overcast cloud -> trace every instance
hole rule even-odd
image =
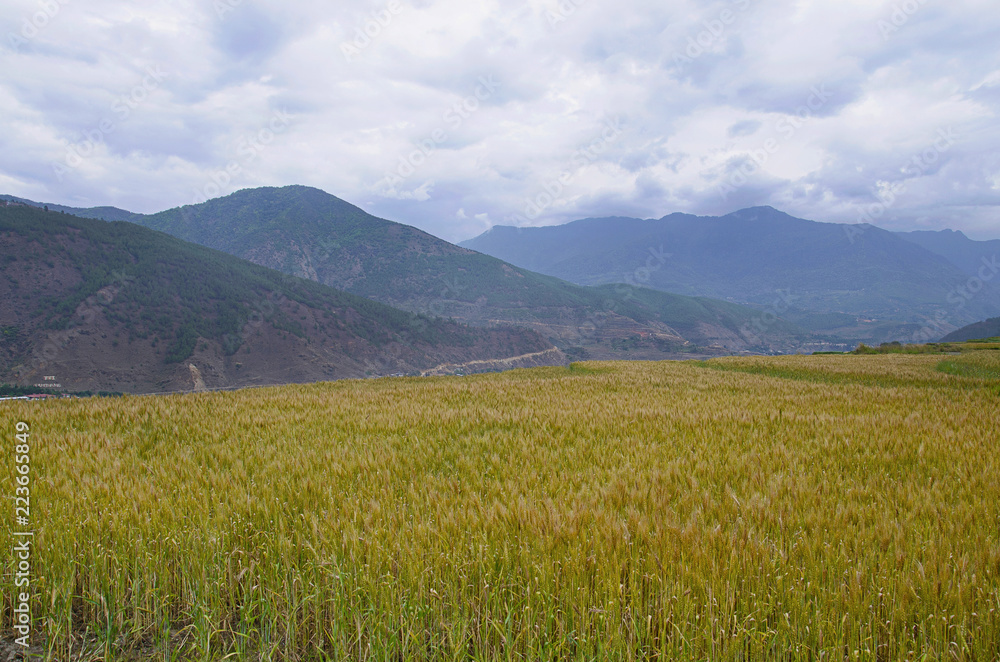
[[[117,2],[99,0],[5,0],[0,25],[0,193],[77,206],[112,205],[147,213],[261,185],[305,184],[318,187],[386,218],[415,225],[451,241],[469,238],[496,224],[543,225],[596,215],[662,216],[675,211],[716,215],[752,205],[771,205],[799,217],[840,222],[867,220],[888,229],[961,229],[977,239],[1000,238],[1000,18],[993,0],[827,0],[621,0],[612,3],[595,0],[394,0],[366,2],[232,0]]]

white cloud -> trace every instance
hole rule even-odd
[[[883,224],[898,227],[954,227],[981,236],[1000,236],[998,174],[1000,59],[994,40],[1000,21],[985,0],[926,5],[912,15],[894,16],[896,2],[780,0],[573,2],[546,1],[374,0],[339,3],[224,0],[221,15],[211,3],[61,3],[28,38],[23,33],[42,6],[35,0],[11,0],[0,23],[0,107],[6,126],[0,136],[2,192],[66,204],[112,204],[144,212],[189,203],[234,162],[240,167],[218,191],[223,194],[245,186],[303,183],[320,187],[383,216],[416,225],[451,240],[462,239],[523,212],[550,189],[561,188],[532,224],[605,214],[657,216],[676,211],[719,214],[743,205],[768,204],[817,220],[851,221],[886,180],[906,184]],[[917,177],[899,171],[949,126],[959,138]],[[66,173],[53,170],[107,118],[115,124],[83,161]],[[169,74],[123,115],[112,107],[141,86],[151,66]],[[290,123],[261,149],[246,147],[278,111],[289,113]],[[622,122],[620,135],[583,159],[610,120]],[[742,168],[752,174],[724,200],[718,190]],[[818,85],[830,97],[801,118]],[[752,160],[770,141],[777,145],[762,164]],[[387,185],[408,159],[414,173]],[[484,78],[498,83],[477,98]],[[347,58],[343,44],[353,44],[357,52]]]

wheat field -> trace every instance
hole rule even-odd
[[[730,358],[701,363],[589,363],[469,377],[381,379],[191,395],[0,404],[9,440],[17,420],[31,424],[34,542],[32,600],[36,653],[53,660],[994,660],[1000,655],[1000,487],[997,446],[1000,426],[1000,352],[951,356],[908,355]],[[0,608],[6,641],[13,620],[11,590],[5,590]],[[4,551],[5,586],[10,587],[15,558]],[[12,472],[7,471],[0,490],[13,494]],[[0,545],[9,551],[14,543],[5,527]]]

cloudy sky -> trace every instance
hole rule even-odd
[[[1000,18],[993,0],[617,0],[377,0],[370,2],[231,0],[112,2],[101,0],[5,0],[0,26],[0,193],[77,206],[112,205],[147,213],[263,185],[305,184],[319,187],[385,218],[413,224],[452,241],[469,238],[496,224],[541,225],[600,215],[659,217],[675,211],[716,215],[752,205],[770,205],[806,219],[845,222],[868,221],[890,229],[955,228],[981,239],[1000,238]]]

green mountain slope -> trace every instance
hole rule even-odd
[[[197,205],[178,208],[135,219],[143,225],[250,260],[261,265],[306,278],[411,311],[452,318],[475,325],[514,324],[535,329],[562,347],[585,347],[589,356],[603,357],[622,356],[660,358],[679,349],[710,348],[714,351],[769,351],[797,349],[810,340],[808,332],[788,324],[769,325],[760,335],[740,332],[760,311],[705,300],[692,306],[701,323],[686,325],[684,333],[674,324],[673,311],[680,310],[679,299],[636,288],[591,289],[512,266],[500,260],[446,242],[412,227],[381,219],[315,188],[293,186],[247,190]],[[648,343],[624,354],[622,338],[661,339],[659,344]]]
[[[972,324],[950,333],[941,339],[941,342],[964,342],[972,340],[976,340],[1000,337],[1000,317],[996,317]]]
[[[552,346],[536,333],[520,329],[474,329],[409,313],[306,280],[291,277],[205,247],[196,245],[126,222],[104,222],[23,206],[0,207],[0,380],[26,384],[61,383],[65,388],[143,392],[305,381],[379,374],[420,372],[441,364],[502,359],[552,350]],[[561,362],[562,358],[555,351],[531,361]]]
[[[455,313],[465,304],[483,303],[488,308],[541,308],[589,305],[599,297],[556,279],[511,268],[497,260],[448,243],[415,228],[371,216],[364,211],[322,191],[302,186],[245,190],[229,196],[144,217],[137,222],[178,237],[249,259],[256,263],[390,303],[447,314]]]

